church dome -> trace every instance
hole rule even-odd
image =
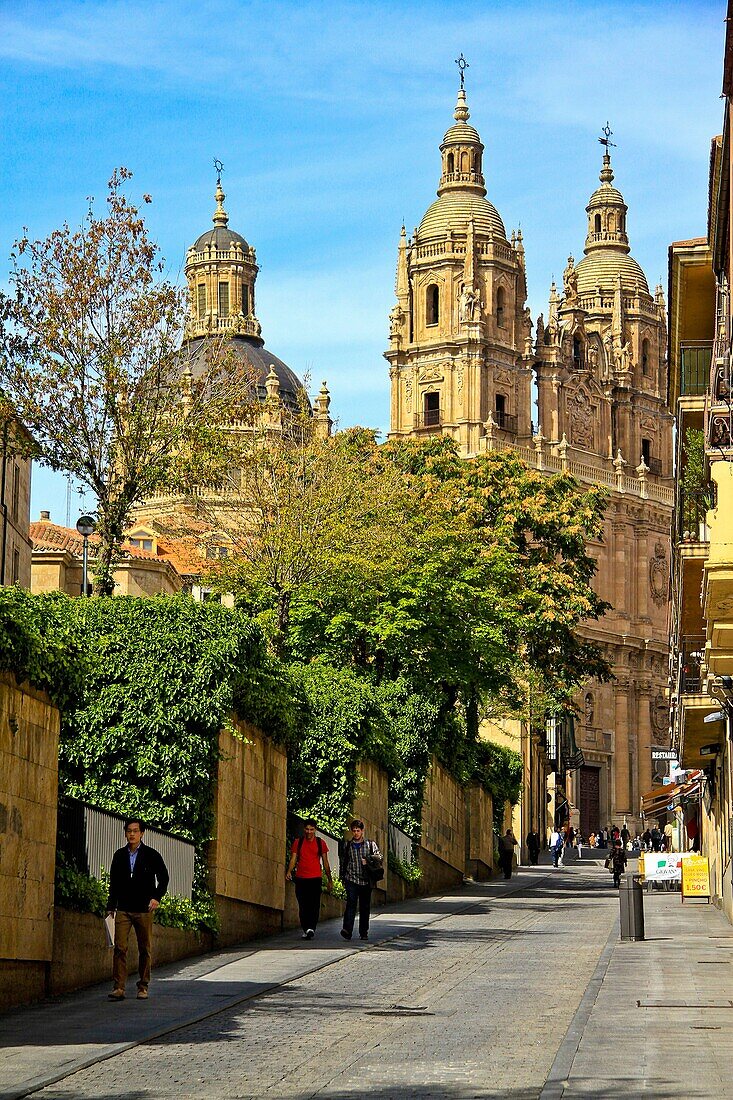
[[[246,240],[238,233],[225,226],[218,225],[201,234],[192,247],[197,252],[212,248],[219,251],[225,251],[234,243],[240,245],[243,250],[249,250],[249,246]]]
[[[419,241],[438,236],[445,236],[447,230],[464,230],[472,218],[477,233],[489,236],[498,236],[506,241],[506,230],[498,211],[485,197],[470,192],[448,191],[443,194],[428,208],[419,225],[417,235]]]
[[[245,337],[234,336],[227,342],[226,347],[244,367],[259,398],[264,401],[266,394],[266,381],[271,369],[276,374],[280,387],[280,396],[286,408],[297,411],[305,389],[294,371],[260,342],[256,343]],[[203,373],[207,364],[207,337],[199,337],[188,342],[187,349],[188,353],[187,362],[194,378]]]
[[[629,254],[611,249],[599,249],[591,252],[582,259],[575,268],[577,275],[577,288],[579,294],[594,294],[599,286],[604,292],[613,293],[619,273],[623,289],[633,293],[638,285],[641,292],[649,294],[648,283],[643,270],[636,260]]]
[[[442,162],[442,172],[438,189],[438,197],[424,214],[417,231],[418,241],[445,236],[448,230],[465,231],[469,221],[473,221],[476,233],[486,236],[496,236],[506,241],[506,231],[498,210],[487,200],[484,177],[482,173],[484,148],[478,132],[468,121],[470,115],[463,82],[458,92],[454,114],[455,122],[446,132],[440,147]]]

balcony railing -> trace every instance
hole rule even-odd
[[[417,428],[426,428],[441,427],[443,420],[441,409],[426,409],[423,413],[418,415],[417,424]]]
[[[499,428],[511,434],[516,435],[518,430],[518,420],[517,416],[498,410],[494,414],[494,418],[495,422]]]
[[[682,638],[679,657],[680,663],[680,674],[679,685],[681,694],[700,694],[702,690],[702,666],[705,650],[706,638],[702,636]]]
[[[714,507],[714,486],[710,484],[696,489],[687,489],[681,486],[678,502],[678,522],[677,527],[679,540],[686,542],[708,542],[707,519],[707,512]]]
[[[705,394],[709,388],[712,351],[712,341],[701,341],[694,344],[683,344],[680,350],[680,396],[700,396]]]
[[[661,459],[650,456],[644,460],[651,474],[655,476],[662,476],[662,463]]]

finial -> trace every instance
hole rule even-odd
[[[214,166],[217,173],[217,185],[215,195],[217,206],[213,217],[213,221],[216,226],[226,226],[228,223],[228,215],[224,209],[223,204],[226,197],[221,184],[221,174],[223,170],[223,164],[218,158],[214,158]]]
[[[612,169],[609,148],[617,145],[610,140],[610,137],[613,132],[610,128],[608,121],[602,129],[603,137],[599,137],[598,140],[605,148],[605,152],[603,158],[603,166],[601,170],[599,178],[602,183],[611,183],[615,177]]]
[[[454,62],[458,65],[460,76],[460,85],[462,91],[464,88],[465,69],[470,67],[462,52],[457,60],[456,58]]]
[[[606,154],[608,154],[609,146],[616,147],[616,143],[611,142],[610,138],[613,132],[610,128],[608,121],[602,129],[603,137],[598,138],[599,143],[603,144],[606,149]]]

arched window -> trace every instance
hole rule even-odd
[[[465,173],[469,173],[469,164],[470,164],[468,151],[461,154],[461,172]]]
[[[496,318],[498,328],[503,328],[505,324],[505,292],[503,287],[499,286],[496,292]]]
[[[649,372],[649,342],[647,338],[642,341],[642,352],[641,356],[642,374],[646,376]]]
[[[609,233],[614,233],[616,228],[616,220],[614,214],[609,214],[607,224]]]
[[[242,287],[242,303],[241,310],[243,315],[248,316],[249,312],[248,291],[248,287],[243,284]]]
[[[219,282],[218,287],[218,312],[220,317],[225,317],[229,315],[229,282]]]
[[[206,285],[202,283],[197,285],[197,310],[199,318],[204,317],[206,310]]]
[[[582,338],[576,334],[573,337],[573,364],[575,369],[581,369],[584,365],[584,348]]]
[[[454,155],[451,151],[447,156],[447,173],[451,175],[454,171]]]
[[[594,229],[595,233],[601,233],[601,216],[597,213],[594,219]]]
[[[439,321],[439,289],[437,285],[432,284],[427,287],[426,294],[426,325],[437,325]]]

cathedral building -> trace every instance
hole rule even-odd
[[[419,437],[433,432],[451,436],[467,459],[493,449],[510,448],[534,468],[550,473],[568,472],[585,484],[606,486],[610,493],[602,540],[588,549],[598,562],[596,589],[613,607],[601,621],[583,624],[582,635],[600,646],[616,677],[610,684],[589,683],[577,699],[576,750],[567,766],[550,744],[555,737],[513,725],[484,730],[485,734],[521,749],[525,762],[525,787],[518,829],[550,827],[552,812],[569,815],[585,834],[609,823],[640,827],[641,795],[651,787],[651,748],[667,742],[668,587],[672,501],[672,417],[666,406],[667,376],[665,304],[660,286],[652,296],[644,272],[630,254],[625,200],[615,185],[606,127],[600,185],[588,200],[584,257],[576,264],[570,255],[560,290],[552,284],[547,317],[537,317],[534,341],[528,308],[524,243],[520,232],[508,237],[500,214],[487,198],[483,170],[484,147],[470,117],[462,85],[451,125],[440,146],[442,166],[438,195],[409,240],[403,227],[398,252],[395,305],[390,314],[388,361],[391,386],[391,437]],[[536,428],[532,420],[533,384],[538,398]]]

